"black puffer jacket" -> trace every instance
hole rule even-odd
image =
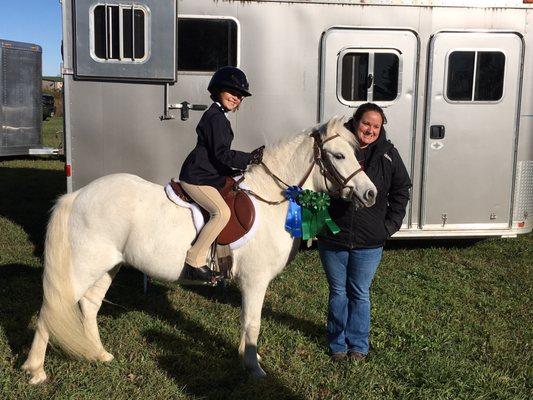
[[[225,115],[224,109],[216,103],[213,103],[209,109],[205,112],[200,120],[196,129],[198,137],[197,143],[195,147],[187,157],[182,166],[179,177],[180,181],[195,185],[206,185],[221,188],[225,182],[225,177],[233,174],[233,168],[241,170],[245,170],[250,161],[251,154],[246,152],[231,150],[231,144],[234,137],[230,122]]]
[[[329,229],[324,229],[317,238],[322,242],[346,249],[380,247],[393,234],[400,229],[406,210],[411,182],[406,169],[397,150],[391,142],[386,139],[386,134],[384,129],[377,140],[366,148],[364,152],[364,171],[376,186],[378,193],[375,205],[369,208],[360,208],[356,211],[354,203],[332,198],[329,210],[331,216],[341,230],[337,235],[333,235]]]

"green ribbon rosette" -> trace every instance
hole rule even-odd
[[[315,237],[322,229],[326,225],[336,235],[340,230],[339,228],[331,218],[329,214],[328,209],[330,202],[329,194],[315,192],[311,190],[303,190],[297,200],[298,204],[302,207],[302,239],[307,240]]]

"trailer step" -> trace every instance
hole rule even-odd
[[[31,155],[56,155],[63,154],[63,149],[59,148],[44,147],[42,148],[32,148],[28,149],[28,154]]]

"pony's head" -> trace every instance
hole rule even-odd
[[[315,187],[319,191],[326,191],[332,193],[337,193],[345,200],[355,200],[360,206],[371,207],[375,202],[377,194],[377,188],[362,170],[355,155],[355,151],[358,144],[355,136],[345,127],[343,118],[332,117],[326,124],[318,126],[312,133],[315,137],[315,157],[320,167],[316,170],[313,178]]]

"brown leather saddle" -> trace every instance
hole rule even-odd
[[[217,238],[217,244],[222,245],[227,245],[239,239],[249,232],[255,220],[255,209],[253,203],[247,193],[235,189],[236,182],[232,177],[227,177],[225,185],[219,191],[231,211],[231,216],[229,221]],[[179,198],[187,202],[194,202],[185,191],[179,182],[170,181],[170,185]],[[206,222],[209,217],[208,213],[202,209]]]

